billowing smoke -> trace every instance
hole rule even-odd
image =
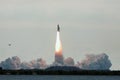
[[[22,69],[43,69],[47,67],[46,62],[46,61],[40,58],[40,59],[29,61],[31,62],[21,62],[20,58],[16,56],[14,56],[14,57],[6,59],[6,60],[1,62],[0,64],[0,68],[1,67],[4,69],[15,69],[13,70]]]
[[[28,62],[22,62],[21,65],[21,69],[33,69],[34,67]]]
[[[67,66],[74,66],[74,59],[70,57],[69,57],[64,60],[64,64]]]
[[[64,59],[61,65],[60,61],[58,62],[59,61],[52,62],[54,63],[49,66],[74,66],[74,59],[70,57],[69,57],[65,59]],[[59,59],[59,58],[58,57],[58,59]],[[60,58],[60,60],[61,60],[61,59]]]
[[[1,62],[0,65],[3,69],[20,69],[21,62],[19,57],[15,56],[14,57],[6,59],[6,60]]]
[[[21,68],[24,69],[45,69],[47,66],[46,61],[40,58],[40,59],[29,61],[31,62],[25,62],[21,63]]]
[[[104,53],[102,54],[97,55],[91,54],[86,55],[86,59],[82,60],[84,61],[78,62],[77,66],[81,68],[81,69],[92,70],[109,70],[112,65],[110,61],[108,56]]]
[[[27,62],[21,62],[20,58],[16,56],[15,56],[11,58],[9,58],[5,60],[0,63],[0,67],[2,67],[4,69],[15,69],[13,70],[22,69],[44,69],[48,67],[49,66],[76,66],[80,68],[80,69],[91,70],[109,70],[112,65],[110,61],[108,56],[104,53],[102,54],[95,55],[93,54],[89,54],[85,56],[87,57],[83,60],[79,62],[75,65],[74,59],[70,57],[67,58],[63,60],[63,63],[65,64],[62,64],[55,62],[51,65],[47,65],[45,60],[44,60],[41,58]]]

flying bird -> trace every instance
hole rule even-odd
[[[11,46],[11,44],[8,44],[8,46]]]

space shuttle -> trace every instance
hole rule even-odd
[[[57,27],[57,31],[60,32],[60,28],[58,23]]]

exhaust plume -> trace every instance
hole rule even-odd
[[[57,27],[57,34],[56,38],[55,51],[55,62],[53,62],[57,65],[58,64],[59,65],[63,65],[64,64],[63,59],[64,61],[62,53],[62,44],[60,38],[60,28],[58,24]]]
[[[60,38],[60,32],[57,31],[56,41],[55,50],[55,54],[62,55],[62,44]]]
[[[78,62],[77,66],[82,69],[91,70],[109,70],[112,65],[110,61],[108,56],[104,53],[103,54],[95,55],[94,54],[90,54],[86,55],[86,59],[85,59],[80,62]]]

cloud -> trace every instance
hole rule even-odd
[[[21,69],[42,69],[46,68],[47,64],[46,66],[46,61],[41,58],[36,60],[33,60],[29,62],[21,62],[20,58],[16,56],[14,56],[14,57],[6,59],[6,60],[1,62],[0,65],[3,69],[10,69],[14,70]]]
[[[49,66],[74,66],[74,59],[70,57],[69,57],[65,59],[63,59],[63,55],[61,59],[61,56],[58,56],[56,57],[57,61],[53,62],[53,64]]]
[[[64,64],[61,64],[57,62],[52,63],[54,64],[48,65],[47,65],[45,60],[41,58],[27,62],[21,62],[20,58],[16,56],[15,56],[11,58],[6,59],[6,60],[1,62],[0,64],[0,68],[1,67],[4,69],[13,69],[11,70],[15,69],[13,70],[22,69],[44,69],[50,66],[76,66],[80,68],[80,69],[91,70],[109,70],[112,65],[110,60],[109,59],[108,55],[104,53],[96,55],[92,54],[87,54],[85,59],[79,62],[76,63],[78,64],[75,64],[74,59],[70,57],[69,57],[65,59],[64,60]]]
[[[38,69],[42,69],[46,68],[47,64],[46,65],[46,61],[41,58],[38,58],[40,59],[30,61],[31,64],[33,68]]]
[[[0,66],[4,69],[20,69],[21,62],[19,57],[15,56],[14,57],[6,59],[6,60],[1,62]]]
[[[109,70],[112,65],[109,59],[108,55],[107,55],[104,53],[102,54],[97,55],[91,54],[86,55],[86,59],[82,60],[82,61],[77,63],[77,66],[81,68],[81,69],[92,70]]]
[[[21,69],[33,69],[32,65],[30,63],[24,62],[22,63],[21,64]]]
[[[69,57],[64,60],[64,64],[67,66],[74,66],[74,59],[70,57]]]

